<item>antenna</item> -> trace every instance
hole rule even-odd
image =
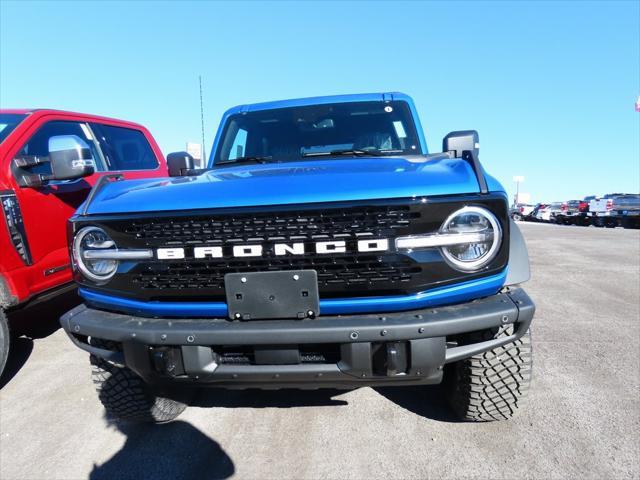
[[[203,76],[199,75],[200,100],[201,116],[201,122],[202,144],[202,155],[203,167],[207,167],[206,152],[205,142],[204,123],[203,102],[202,85],[202,77]]]

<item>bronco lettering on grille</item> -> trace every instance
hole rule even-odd
[[[292,244],[278,243],[272,245],[273,252],[276,256],[295,255],[304,255],[310,249],[308,244],[302,242],[290,243]],[[313,243],[313,253],[320,254],[346,253],[348,250],[347,242],[343,241],[323,241]],[[367,239],[365,240],[359,240],[356,245],[355,251],[360,252],[381,252],[389,250],[389,243],[388,239]],[[265,249],[262,244],[252,244],[248,245],[234,245],[231,252],[231,257],[259,257],[264,255]],[[223,248],[219,246],[193,247],[193,258],[199,259],[210,258],[224,258]],[[186,258],[186,252],[184,248],[160,248],[156,250],[157,258],[161,260],[178,259],[182,259]]]

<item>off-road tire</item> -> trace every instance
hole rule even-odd
[[[10,336],[9,323],[4,310],[0,307],[0,377],[3,372],[6,365],[9,353],[11,340]]]
[[[531,381],[532,359],[532,345],[530,331],[527,331],[520,339],[504,346],[448,365],[445,375],[445,386],[449,403],[458,417],[463,420],[480,422],[510,419],[524,402]],[[510,335],[513,330],[512,325],[482,332],[477,332],[461,337],[467,343],[474,343]]]
[[[163,423],[171,421],[178,417],[185,410],[186,405],[176,400],[160,396],[140,377],[128,368],[116,365],[101,358],[91,355],[90,360],[92,368],[92,377],[99,399],[106,410],[108,418],[116,420],[123,420],[131,422]],[[99,345],[104,348],[105,344]]]

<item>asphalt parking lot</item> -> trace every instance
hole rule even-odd
[[[87,355],[74,347],[55,323],[59,313],[77,301],[71,296],[31,311],[28,318],[41,326],[17,340],[0,392],[0,479],[235,478],[634,478],[640,477],[640,324],[640,230],[587,228],[521,223],[530,250],[533,278],[525,288],[538,306],[533,328],[534,350],[534,381],[527,406],[510,422],[485,424],[457,423],[441,400],[439,388],[308,392],[217,391],[216,395],[201,398],[174,423],[160,426],[130,426],[107,423],[90,381]]]

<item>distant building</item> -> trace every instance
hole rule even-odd
[[[202,152],[202,145],[198,143],[187,142],[186,147],[186,151],[194,158],[195,162],[195,168],[204,168],[205,166],[203,157]]]

